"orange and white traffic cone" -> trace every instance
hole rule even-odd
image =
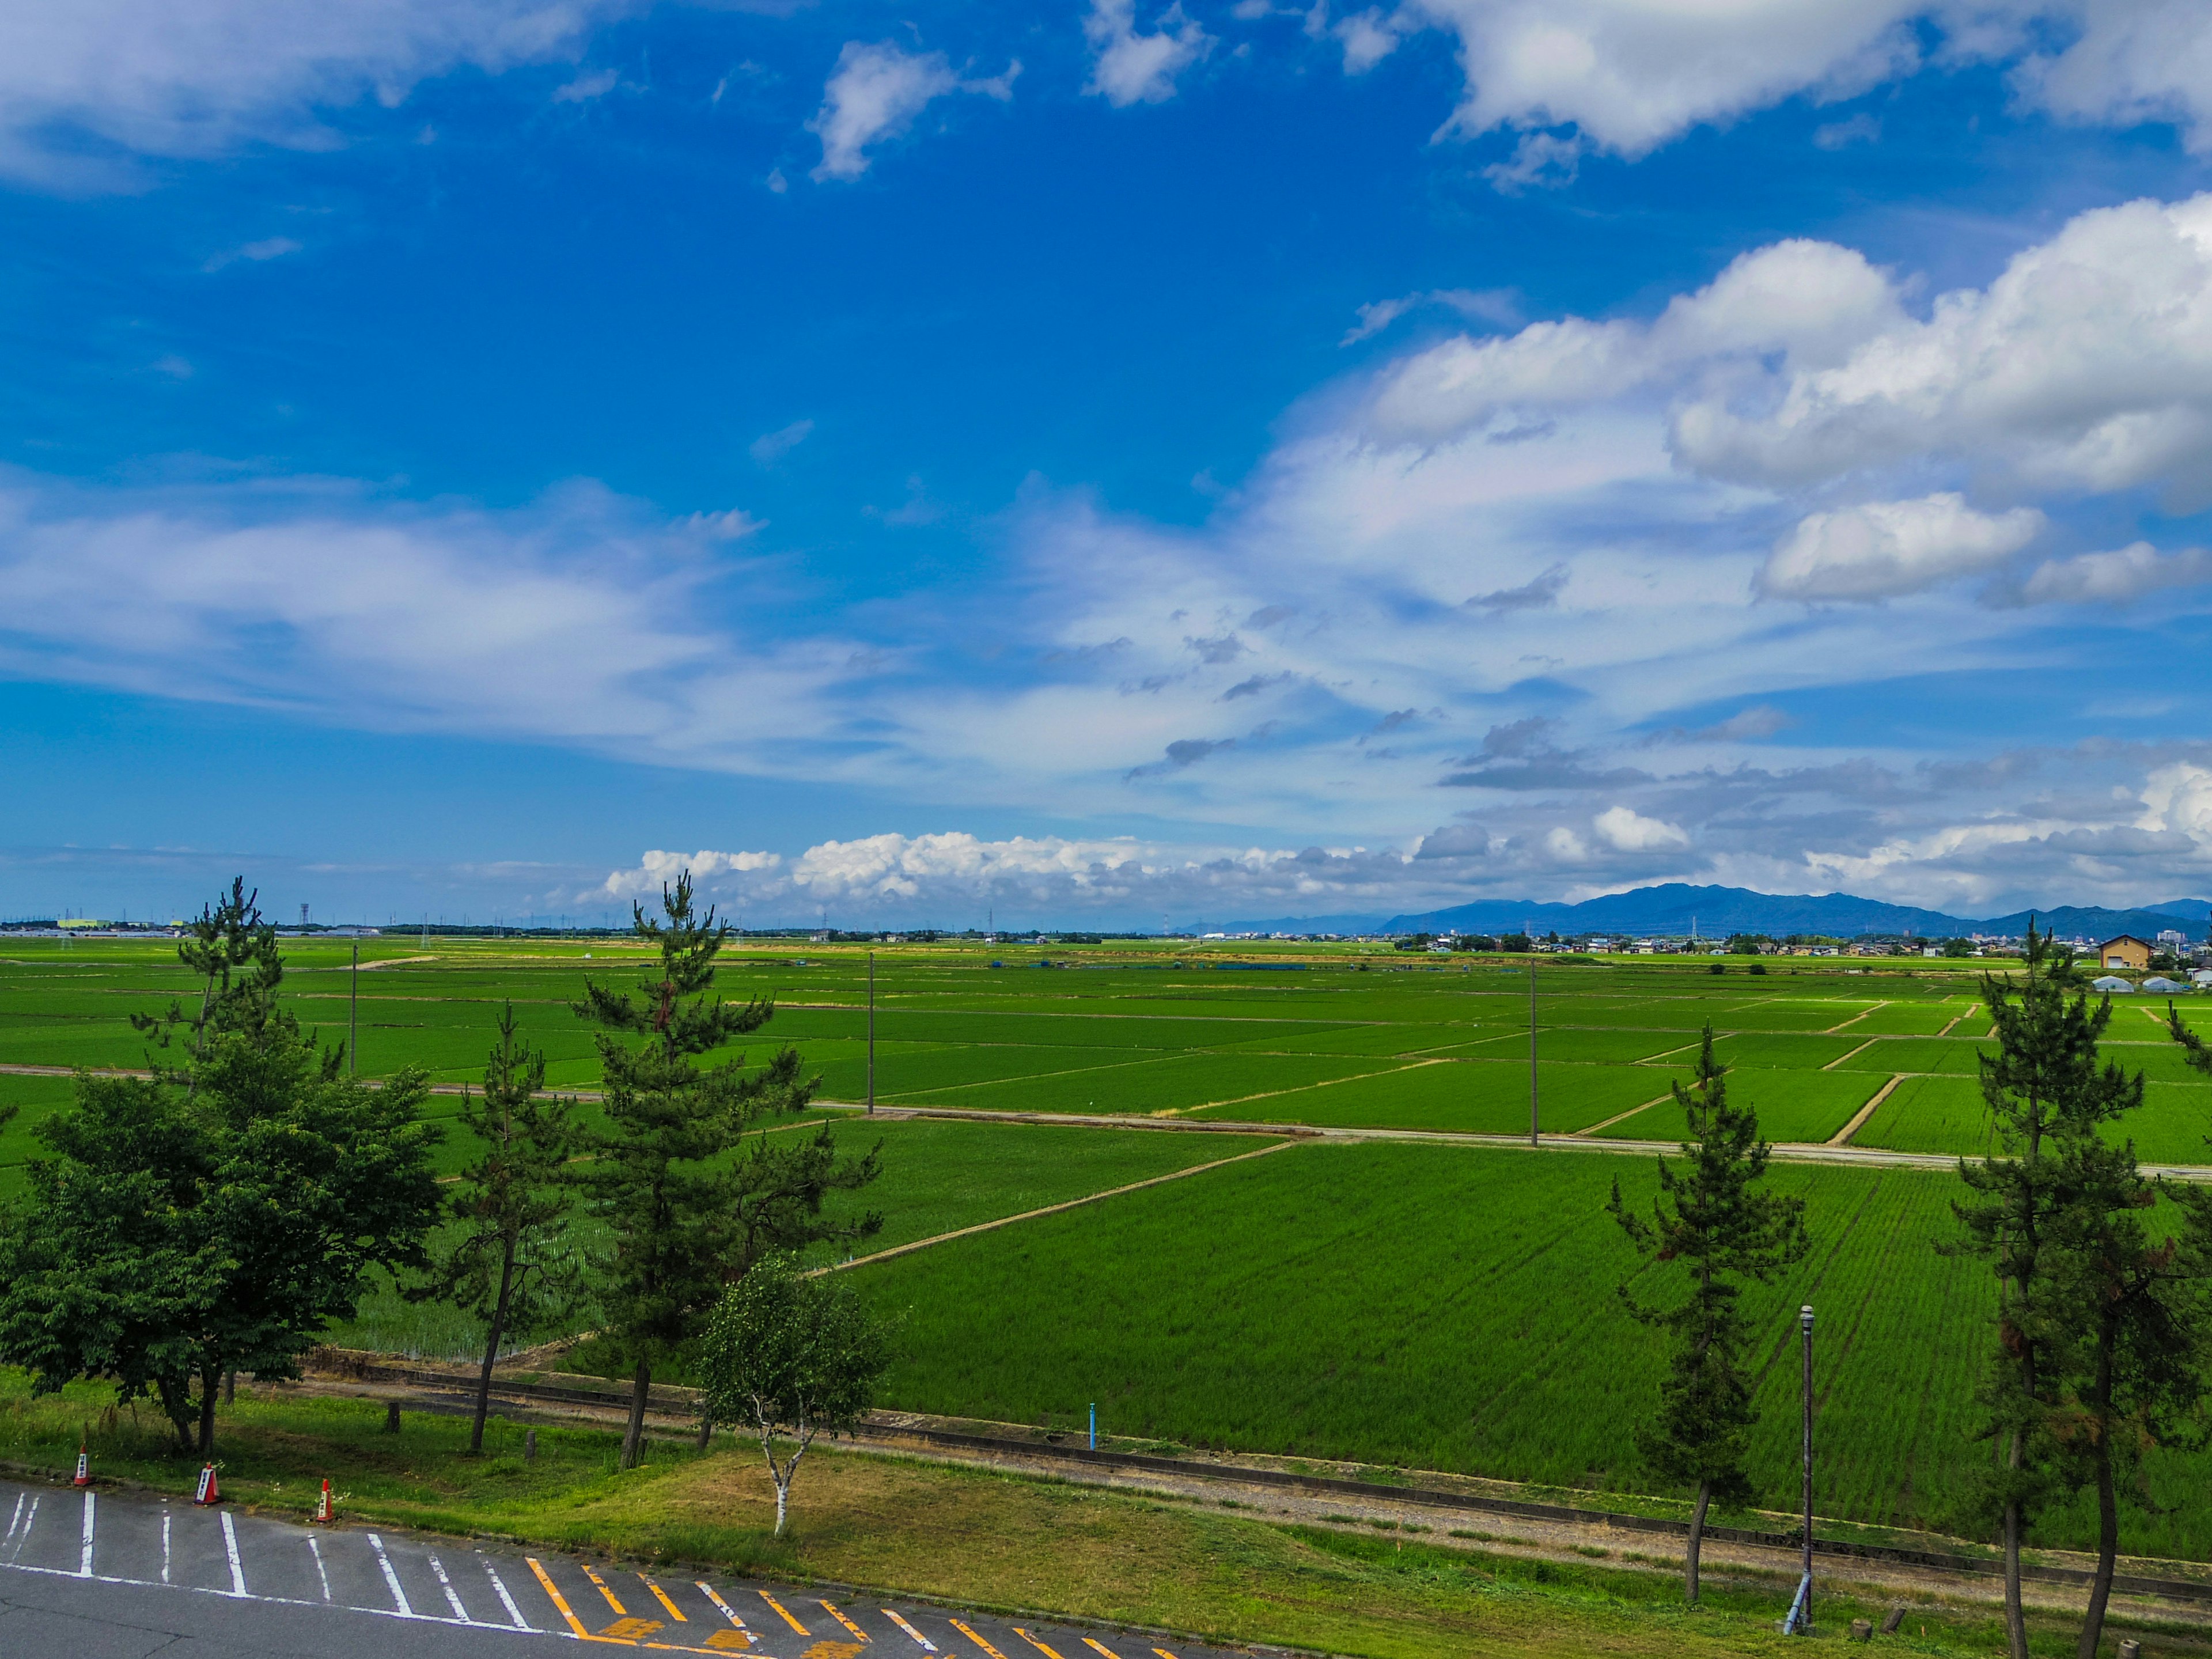
[[[216,1467],[211,1462],[204,1467],[200,1474],[193,1503],[197,1505],[205,1506],[217,1504],[222,1501]]]
[[[88,1464],[88,1451],[82,1443],[73,1484],[76,1487],[88,1487],[91,1483]]]
[[[331,1524],[335,1522],[334,1505],[330,1480],[326,1478],[323,1480],[320,1495],[312,1521],[316,1523]]]

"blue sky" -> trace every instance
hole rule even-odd
[[[1572,898],[1668,878],[1866,894],[1978,915],[2029,902],[2154,902],[2212,889],[2205,623],[2212,562],[2212,16],[2183,3],[1436,0],[1391,7],[656,5],[626,0],[362,0],[327,7],[31,3],[0,23],[0,914],[174,914],[240,869],[276,905],[333,918],[598,916],[688,863],[747,919],[957,927],[1000,917],[1133,923],[1407,910],[1480,896]]]

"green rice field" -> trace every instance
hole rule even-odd
[[[1989,1025],[1975,963],[1896,966],[1728,962],[1538,963],[1533,1069],[1528,961],[1409,957],[1374,946],[885,947],[876,958],[872,1121],[867,960],[855,949],[750,941],[725,957],[724,994],[773,998],[775,1019],[736,1050],[757,1062],[788,1042],[821,1080],[819,1121],[851,1149],[882,1145],[883,1178],[840,1205],[884,1217],[860,1255],[928,1239],[925,1249],[851,1267],[867,1295],[906,1320],[888,1405],[990,1419],[1070,1421],[1094,1401],[1113,1433],[1620,1491],[1650,1488],[1627,1448],[1657,1383],[1656,1346],[1613,1294],[1641,1266],[1601,1207],[1613,1182],[1648,1195],[1655,1161],[1686,1127],[1671,1087],[1691,1074],[1703,1026],[1771,1140],[1972,1156],[1989,1142],[1976,1070]],[[1820,1311],[1822,1512],[1873,1523],[1952,1526],[1980,1447],[1970,1437],[1990,1297],[1982,1265],[1943,1255],[1957,1179],[1942,1170],[1777,1163],[1771,1179],[1809,1201],[1814,1255],[1751,1303],[1776,1334],[1762,1369],[1757,1478],[1778,1502],[1795,1480],[1793,1310],[1809,1300]],[[590,1091],[599,1078],[592,1035],[568,1011],[586,975],[623,979],[641,964],[626,944],[369,940],[357,981],[345,945],[302,940],[287,952],[292,1009],[330,1045],[357,1028],[364,1075],[420,1066],[447,1090],[476,1079],[507,1000],[561,1088]],[[13,941],[0,959],[0,1066],[141,1066],[147,1053],[125,1018],[191,991],[162,944]],[[2212,1165],[2212,1082],[2187,1069],[2150,1005],[2122,1005],[2106,1054],[2147,1077],[2147,1104],[2124,1128],[2151,1162]],[[2212,1458],[2158,1458],[2148,1507],[2127,1510],[2129,1550],[2202,1556],[2212,1531]],[[410,1304],[380,1285],[333,1341],[412,1354],[469,1355],[482,1334],[453,1310]],[[70,1099],[70,1078],[0,1073],[0,1102],[22,1109],[0,1137],[0,1200],[21,1191],[38,1120]],[[1532,1091],[1542,1133],[1590,1141],[1578,1156],[1445,1139],[1527,1135]],[[433,1096],[445,1173],[468,1160],[455,1092]],[[1403,1133],[1413,1139],[1295,1141],[1298,1130]],[[2047,1523],[2045,1542],[2080,1541],[2087,1518],[2070,1510]]]

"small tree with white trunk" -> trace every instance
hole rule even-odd
[[[848,1432],[872,1404],[875,1388],[890,1361],[890,1326],[873,1313],[840,1273],[805,1272],[789,1254],[775,1254],[761,1260],[727,1292],[711,1316],[702,1347],[702,1407],[708,1420],[756,1428],[776,1495],[776,1535],[786,1530],[789,1491],[800,1461],[820,1431]],[[779,1441],[790,1449],[779,1457]]]

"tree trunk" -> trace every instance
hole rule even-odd
[[[2029,1659],[2021,1595],[2021,1508],[2016,1498],[2007,1501],[2003,1514],[2004,1578],[2006,1624],[2010,1659]],[[2020,1468],[2022,1455],[2021,1433],[2015,1430],[2009,1462],[2014,1470]]]
[[[223,1404],[228,1405],[234,1404],[237,1373],[234,1367],[228,1370],[225,1374],[223,1394]]]
[[[511,1295],[514,1243],[511,1237],[506,1241],[499,1291],[489,1326],[486,1350],[478,1381],[469,1452],[472,1455],[481,1455],[493,1375]]]
[[[702,1413],[698,1433],[697,1449],[703,1452],[708,1449],[711,1444],[714,1425],[713,1418]]]
[[[2118,1515],[2111,1443],[2112,1340],[2109,1331],[2100,1334],[2096,1409],[2094,1458],[2100,1528],[2097,1563],[2077,1652],[2078,1659],[2096,1659],[2113,1577],[2118,1540]]]
[[[1696,1607],[1700,1593],[1700,1561],[1702,1540],[1711,1493],[1711,1482],[1700,1480],[1690,1528],[1686,1559],[1686,1600],[1688,1606]]]
[[[787,1476],[779,1476],[775,1481],[776,1500],[776,1515],[774,1535],[779,1537],[783,1534],[786,1524],[789,1480]]]
[[[198,1429],[198,1455],[204,1458],[212,1459],[215,1443],[215,1420],[220,1372],[215,1366],[210,1365],[203,1369]]]
[[[626,1471],[636,1467],[640,1460],[642,1434],[651,1383],[650,1358],[640,1358],[635,1374],[630,1412],[621,1451],[620,1468]]]

